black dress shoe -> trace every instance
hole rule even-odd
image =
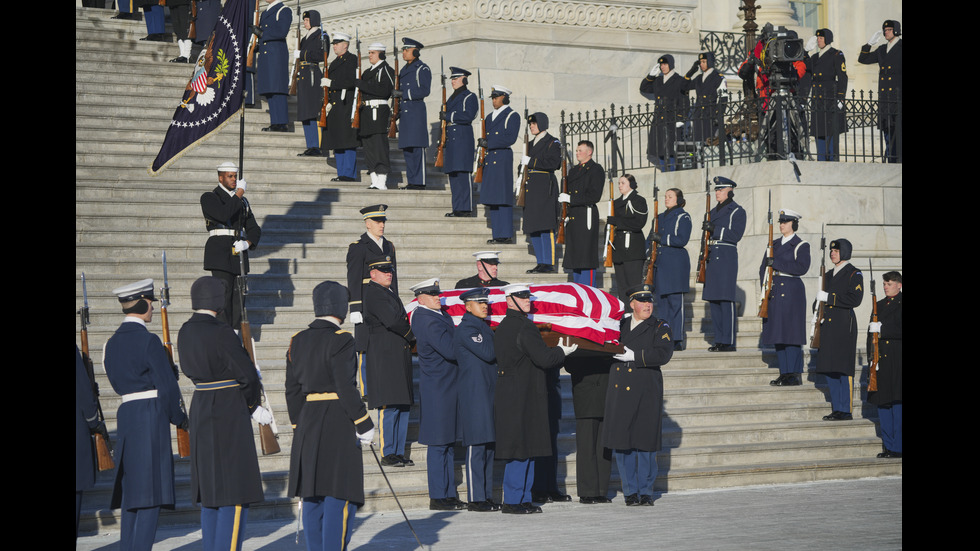
[[[654,501],[652,495],[641,495],[639,501],[639,505],[644,506],[654,506]]]
[[[580,496],[579,501],[580,503],[587,504],[593,504],[597,503],[596,499],[598,499],[596,497],[584,496]]]
[[[486,244],[514,244],[515,242],[514,238],[494,238],[488,240]]]
[[[457,211],[453,211],[444,215],[447,217],[472,217],[472,211]]]
[[[400,189],[409,190],[427,190],[426,186],[422,185],[410,184],[405,187]]]
[[[284,124],[272,124],[268,127],[262,128],[262,131],[273,132],[288,132],[288,125]]]
[[[187,63],[189,62],[188,58],[187,58],[183,56],[178,57],[170,60],[169,62],[174,63]]]
[[[492,502],[484,501],[482,502],[470,502],[466,504],[466,510],[474,512],[491,512],[496,510],[493,506]]]
[[[845,412],[835,411],[830,414],[823,417],[823,420],[831,420],[835,421],[838,420],[852,420],[853,418],[851,413]]]
[[[296,156],[312,156],[317,157],[321,156],[321,152],[320,152],[319,148],[309,148]]]
[[[380,462],[382,466],[397,467],[403,467],[404,465],[401,460],[399,456],[394,454],[390,454],[383,457]]]
[[[894,452],[886,449],[882,452],[876,455],[877,458],[902,458],[902,452]]]
[[[529,514],[534,512],[522,504],[507,504],[505,503],[501,505],[501,512],[504,514]]]
[[[532,501],[535,503],[548,503],[552,502],[551,496],[547,493],[532,492]]]
[[[708,351],[717,352],[732,352],[736,351],[736,347],[732,344],[716,344],[711,347],[709,347]]]
[[[402,455],[397,455],[403,466],[415,466],[414,461],[405,457]]]
[[[497,511],[501,509],[501,504],[495,502],[491,499],[488,498],[485,502],[486,503],[491,507],[493,511]]]
[[[783,385],[786,378],[786,374],[781,374],[776,378],[778,379],[771,380],[769,384],[772,386],[781,386]]]
[[[541,513],[542,511],[541,507],[537,506],[530,502],[521,503],[521,507],[525,509],[527,513]]]
[[[625,504],[628,506],[634,506],[639,505],[639,498],[637,494],[632,494],[625,496]]]
[[[599,496],[595,498],[597,504],[607,504],[612,502],[613,501],[609,498],[604,496]]]
[[[783,381],[782,386],[798,386],[802,385],[802,383],[799,374],[786,374],[786,379]]]
[[[120,12],[120,13],[110,18],[112,19],[123,20],[134,20],[138,21],[142,19],[141,15],[137,13],[126,13]]]
[[[454,498],[440,498],[436,499],[430,499],[429,510],[452,511],[459,510],[465,507],[464,504],[453,501]]]
[[[352,177],[342,176],[336,176],[338,177],[331,178],[330,182],[331,181],[340,182],[352,182],[356,181],[356,179]]]
[[[560,493],[562,492],[555,491],[548,494],[550,501],[557,502],[567,502],[572,501],[572,496],[565,494]]]
[[[674,351],[683,351],[685,348],[683,342],[684,341],[675,341],[674,344]]]

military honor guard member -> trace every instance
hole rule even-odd
[[[712,351],[736,351],[736,281],[738,270],[738,259],[737,244],[743,236],[746,225],[746,211],[733,200],[736,183],[728,178],[717,176],[713,179],[716,200],[718,204],[710,211],[710,220],[703,223],[702,228],[710,233],[709,250],[702,299],[709,302],[715,343],[707,350]]]
[[[669,324],[674,342],[674,350],[683,350],[685,346],[684,298],[690,289],[690,258],[685,248],[690,238],[692,230],[692,221],[690,215],[683,209],[686,204],[682,190],[674,187],[666,191],[664,195],[665,211],[658,214],[657,232],[651,231],[650,238],[651,246],[657,246],[656,268],[654,274],[654,290],[656,294],[655,315]]]
[[[894,270],[882,275],[885,297],[878,302],[878,321],[870,323],[868,339],[868,356],[873,354],[872,334],[878,333],[879,361],[876,374],[877,390],[868,392],[868,401],[877,406],[883,447],[883,451],[876,456],[880,458],[901,458],[903,450],[902,427],[902,275]]]
[[[655,480],[659,470],[655,453],[662,448],[663,382],[661,367],[671,359],[674,350],[668,323],[653,316],[653,295],[650,286],[642,284],[629,291],[632,314],[621,320],[621,343],[625,348],[624,353],[613,357],[617,361],[610,368],[605,408],[605,421],[603,427],[603,444],[613,452],[621,478],[626,506],[646,505],[652,506]]]
[[[361,94],[358,136],[362,144],[366,167],[371,179],[370,189],[387,189],[387,177],[390,172],[390,159],[388,135],[391,112],[389,101],[392,96],[395,77],[393,69],[385,60],[386,46],[380,43],[372,43],[368,48],[368,56],[370,67],[362,72],[360,79],[355,79],[355,84]]]
[[[120,550],[148,550],[152,548],[161,508],[173,509],[175,503],[174,472],[170,425],[186,426],[187,417],[181,406],[181,397],[175,370],[159,337],[149,332],[147,325],[153,320],[153,279],[145,279],[112,290],[121,304],[125,317],[121,325],[105,344],[103,361],[106,374],[113,389],[122,399],[117,414],[117,425],[114,458],[116,466],[115,479],[110,504],[111,509],[122,508],[120,524]]]
[[[446,121],[446,139],[443,170],[449,177],[452,200],[452,212],[446,214],[447,217],[465,216],[473,216],[472,182],[471,177],[474,165],[475,145],[472,123],[478,117],[480,100],[477,95],[467,89],[469,71],[456,67],[450,67],[453,93],[447,100],[445,111],[440,111],[439,118]]]
[[[640,92],[651,97],[655,103],[654,110],[654,120],[649,133],[647,156],[663,171],[676,171],[675,145],[676,137],[676,123],[682,120],[686,113],[684,106],[686,102],[685,87],[687,82],[674,69],[674,59],[672,55],[666,54],[657,59],[658,66],[653,68],[640,85]]]
[[[832,413],[824,416],[823,420],[852,420],[853,392],[857,338],[858,334],[856,317],[854,311],[862,302],[864,294],[863,273],[849,262],[853,248],[847,239],[836,239],[830,243],[830,258],[835,267],[825,274],[822,290],[817,292],[817,302],[824,302],[824,317],[820,320],[821,343],[816,362],[816,372],[826,376]]]
[[[418,41],[408,38],[402,38],[403,45],[401,49],[402,59],[406,62],[399,70],[399,88],[395,96],[400,98],[399,109],[398,146],[403,152],[406,164],[406,189],[417,190],[426,190],[425,153],[429,143],[429,128],[427,122],[427,113],[424,101],[430,92],[432,76],[429,66],[420,60],[420,51],[424,46]]]
[[[191,469],[191,503],[200,503],[204,551],[241,550],[250,504],[262,502],[264,497],[251,420],[267,425],[273,421],[271,412],[261,406],[261,384],[258,372],[234,330],[216,317],[223,306],[224,282],[212,276],[205,276],[195,281],[191,288],[191,306],[194,312],[178,333],[178,346],[181,370],[196,385],[190,409]]]
[[[495,454],[494,401],[497,372],[494,332],[489,325],[489,289],[478,287],[461,294],[459,298],[464,303],[466,311],[453,335],[453,346],[458,366],[457,381],[457,392],[459,408],[458,427],[459,440],[466,449],[467,511],[488,512],[499,510],[501,506],[493,501],[493,470]]]
[[[287,354],[285,393],[288,411],[294,431],[290,464],[288,495],[302,498],[302,513],[307,549],[321,551],[347,548],[351,537],[353,515],[364,503],[362,445],[370,446],[375,432],[374,425],[360,397],[355,381],[357,365],[353,336],[340,328],[347,313],[348,290],[338,282],[324,281],[313,289],[314,320],[307,328],[292,337]]]
[[[480,203],[486,205],[492,236],[488,244],[514,244],[513,212],[515,184],[512,147],[518,138],[521,127],[521,117],[509,105],[512,91],[500,85],[494,85],[491,89],[491,102],[494,110],[486,116],[487,137],[478,139],[479,146],[486,149],[483,177],[480,192]]]
[[[169,9],[172,26],[177,38],[178,53],[178,57],[171,59],[170,63],[186,63],[190,62],[192,42],[189,38],[189,34],[191,18],[191,0],[169,0],[165,5]]]
[[[236,328],[241,322],[241,307],[235,295],[238,291],[237,277],[241,272],[242,261],[239,255],[246,251],[255,249],[261,236],[261,229],[257,223],[249,203],[245,197],[246,181],[238,179],[238,166],[231,162],[226,162],[217,167],[219,184],[215,189],[202,195],[200,201],[206,227],[209,234],[204,253],[204,269],[226,283],[224,303],[221,312],[221,319]],[[244,266],[247,274],[249,269],[248,254],[244,255]]]
[[[337,174],[331,181],[353,182],[357,179],[358,172],[356,166],[356,150],[359,145],[358,130],[352,127],[352,117],[356,108],[355,85],[359,61],[356,55],[349,51],[351,37],[345,33],[334,31],[332,35],[332,48],[336,57],[330,62],[327,72],[330,76],[321,80],[321,85],[328,88],[329,109],[327,115],[327,125],[323,132],[323,148],[333,150]]]
[[[370,273],[369,260],[379,256],[390,257],[393,270],[390,287],[397,297],[398,293],[397,263],[394,244],[383,236],[387,219],[387,205],[379,204],[363,208],[359,211],[365,223],[366,231],[358,240],[349,244],[346,260],[347,268],[347,284],[350,295],[350,318],[354,326],[355,344],[357,352],[364,354],[367,350],[369,331],[367,326],[363,324],[363,306],[362,299],[364,287],[370,282]],[[362,356],[360,363],[361,369],[358,385],[363,395],[366,391],[366,366]]]
[[[476,258],[477,274],[473,276],[459,280],[456,284],[454,289],[462,289],[478,287],[501,287],[509,284],[506,282],[497,278],[499,267],[499,255],[501,251],[479,251],[472,254]]]
[[[576,145],[575,154],[577,164],[567,171],[567,193],[559,193],[559,202],[568,204],[565,220],[559,222],[565,224],[565,249],[563,257],[563,268],[572,272],[572,281],[591,286],[596,286],[595,269],[600,265],[600,256],[599,217],[596,203],[602,200],[605,178],[604,168],[593,160],[594,145],[591,141],[583,140]]]
[[[846,131],[844,103],[848,80],[845,61],[843,53],[830,45],[833,41],[833,32],[829,29],[818,29],[815,34],[817,43],[817,51],[807,59],[807,69],[811,76],[811,92],[812,94],[810,131],[816,137],[817,161],[837,161],[838,135]]]
[[[885,162],[896,163],[902,158],[902,118],[901,114],[903,94],[903,66],[902,61],[903,41],[900,21],[887,20],[883,22],[881,30],[875,32],[866,44],[862,46],[857,62],[864,64],[877,64],[879,68],[878,95],[879,107],[878,127],[884,135],[885,143]],[[872,49],[883,37],[886,43]]]
[[[558,226],[560,214],[558,199],[559,190],[554,171],[561,169],[563,147],[559,140],[548,134],[549,121],[546,114],[538,112],[528,116],[529,131],[533,137],[530,142],[529,154],[522,157],[521,163],[528,172],[528,177],[525,186],[525,205],[523,221],[523,230],[530,240],[538,264],[526,273],[554,273],[556,264],[555,235]]]
[[[772,259],[764,253],[760,271],[760,280],[764,289],[767,270],[771,264],[773,271],[772,291],[770,295],[767,318],[763,319],[761,344],[775,347],[780,376],[769,383],[774,386],[794,386],[802,384],[801,377],[804,367],[803,346],[806,342],[806,320],[807,308],[805,288],[801,277],[807,274],[811,262],[810,245],[796,234],[799,227],[800,213],[789,209],[779,210],[778,224],[782,237],[773,241]]]
[[[75,432],[76,442],[75,459],[76,473],[75,477],[76,495],[76,541],[77,541],[83,492],[95,487],[97,468],[97,454],[93,434],[104,429],[104,423],[99,419],[98,404],[93,393],[92,382],[88,374],[79,349],[76,344],[76,351],[75,388],[76,394],[75,411]]]
[[[725,78],[715,68],[715,54],[709,51],[700,53],[697,60],[685,76],[683,92],[694,90],[696,98],[692,116],[692,133],[695,141],[704,142],[712,138],[719,139],[717,122],[719,111],[719,97],[723,100],[727,97],[727,86]],[[700,74],[694,76],[699,70]]]
[[[293,13],[281,0],[267,0],[269,5],[260,16],[258,29],[254,30],[259,42],[256,60],[256,93],[265,97],[269,106],[270,126],[263,128],[264,131],[281,132],[288,131],[288,120],[287,104],[289,88],[290,72],[289,56],[286,38],[291,28]]]
[[[299,66],[296,74],[297,120],[302,124],[307,147],[308,148],[297,156],[320,156],[321,132],[319,126],[319,118],[323,103],[322,72],[320,65],[324,58],[324,37],[320,25],[320,16],[317,11],[309,10],[302,14],[305,33],[300,40],[299,48],[295,53],[295,61]]]
[[[166,15],[164,10],[164,6],[159,4],[158,0],[131,0],[131,2],[118,2],[121,14],[124,9],[130,13],[134,13],[137,8],[142,8],[143,12],[143,17],[148,35],[140,39],[142,41],[153,41],[170,42],[171,38],[170,33],[166,33]],[[133,19],[138,19],[138,16]]]
[[[363,324],[368,332],[368,345],[365,357],[368,408],[379,409],[380,441],[384,456],[381,460],[382,465],[398,467],[415,465],[413,461],[404,456],[410,409],[414,401],[414,387],[411,354],[412,343],[416,340],[403,305],[392,286],[395,268],[391,256],[379,255],[368,260],[369,282],[364,286],[362,299]]]
[[[497,327],[494,339],[497,362],[497,377],[494,401],[494,422],[496,433],[496,458],[505,460],[502,513],[523,514],[541,512],[541,508],[532,504],[532,491],[535,475],[535,460],[553,455],[549,425],[548,401],[541,398],[547,395],[545,371],[549,370],[558,371],[567,356],[578,348],[577,344],[548,347],[544,342],[537,327],[528,317],[532,309],[531,294],[527,285],[515,284],[503,287],[508,308],[504,318]]]
[[[576,449],[576,476],[578,496],[581,503],[588,504],[611,503],[608,494],[611,470],[611,452],[604,445],[602,438],[604,428],[605,406],[611,358],[592,356],[573,356],[566,358],[564,367],[571,377],[573,404],[575,417]]]
[[[412,316],[411,325],[415,337],[419,364],[420,420],[418,442],[427,446],[427,465],[429,501],[429,510],[456,510],[464,508],[465,504],[458,499],[454,481],[454,445],[457,439],[458,425],[457,375],[459,370],[453,343],[455,326],[452,319],[441,307],[439,279],[433,278],[412,286],[418,305]]]
[[[612,256],[617,292],[625,303],[627,299],[626,291],[643,281],[643,264],[647,257],[642,230],[646,224],[648,216],[648,208],[646,200],[636,192],[638,185],[634,176],[629,174],[625,174],[618,179],[619,197],[613,201],[613,216],[606,217],[606,223],[613,226],[612,245]]]

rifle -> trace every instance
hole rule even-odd
[[[396,121],[399,113],[400,99],[401,98],[395,97],[393,99],[390,124],[388,134],[388,138],[393,139],[397,137],[397,126]],[[394,68],[395,78],[394,89],[399,91],[400,85],[400,76],[398,56],[395,54],[395,63]],[[393,27],[393,52],[397,52],[397,39],[395,30]],[[445,126],[443,126],[443,139],[445,139]]]
[[[253,343],[245,305],[245,298],[248,294],[247,281],[247,273],[245,267],[245,257],[247,250],[240,252],[240,273],[237,277],[238,281],[241,318],[240,335],[244,346],[253,364],[256,363]],[[278,432],[274,427],[275,423],[273,417],[273,423],[268,425],[259,424],[259,430],[260,442],[263,455],[271,455],[281,451],[278,441]],[[260,381],[261,393],[261,401],[265,403],[268,410],[272,413],[264,387]],[[245,239],[244,228],[241,228],[241,238]]]
[[[480,99],[480,116],[482,123],[482,140],[486,143],[487,133],[484,100],[482,86],[482,82],[479,69],[478,70],[478,92]],[[486,147],[480,148],[476,171],[474,179],[474,183],[482,183],[484,165],[485,161]]]
[[[363,102],[363,97],[360,91],[359,87],[355,86],[354,91],[356,99],[353,103],[354,105],[354,111],[352,114],[351,127],[354,129],[360,129],[360,113]],[[359,39],[359,33],[357,29],[355,31],[355,37],[358,62],[358,75],[357,80],[360,81],[362,76],[361,57],[361,43]]]
[[[328,85],[324,87],[323,103],[318,124],[318,127],[323,128],[327,128],[327,116],[332,107],[329,102],[329,95],[330,89]],[[328,46],[329,40],[324,40],[324,38],[329,39],[329,35],[321,30],[321,40],[324,53],[324,63],[323,78],[328,79],[328,60],[329,50]]]
[[[871,360],[869,367],[869,381],[867,391],[874,392],[878,390],[877,385],[877,373],[880,356],[879,343],[879,333],[875,331],[872,335],[873,350]],[[869,258],[869,271],[871,276],[870,283],[870,287],[872,298],[872,322],[878,322],[878,311],[875,286],[875,281],[873,277],[873,267]]]
[[[292,73],[291,82],[288,94],[294,97],[297,93],[297,79],[300,66],[300,61],[298,58],[294,60],[294,69]],[[297,1],[297,12],[300,16],[297,22],[297,29],[296,33],[297,43],[297,48],[298,50],[301,40],[301,31],[303,24],[302,12],[300,8],[300,3]]]
[[[606,233],[606,245],[604,255],[604,267],[609,268],[613,266],[613,243],[615,226],[607,224]],[[610,205],[609,208],[609,217],[615,216],[614,201],[615,199],[614,182],[616,171],[612,166],[608,158],[606,166],[608,167]]]
[[[246,63],[248,68],[255,68],[255,51],[257,47],[259,38],[261,31],[259,28],[260,22],[260,4],[261,0],[256,0],[254,22],[252,28],[252,36],[250,40],[250,44]]]
[[[108,432],[105,425],[103,412],[99,398],[100,394],[98,383],[95,381],[94,366],[89,354],[89,347],[87,329],[89,323],[89,309],[85,277],[83,272],[81,277],[83,292],[83,307],[78,310],[81,324],[81,354],[84,365],[91,384],[91,390],[96,402],[99,427],[94,434],[97,455],[98,471],[115,469],[115,465],[112,456],[112,452],[109,442]]]
[[[696,282],[704,285],[706,276],[706,266],[709,256],[709,243],[711,235],[707,229],[703,229],[701,250],[698,263],[698,270]],[[705,172],[706,202],[706,207],[704,221],[705,223],[710,222],[710,183],[708,179],[708,173],[706,163],[704,168]]]
[[[655,264],[658,252],[658,243],[651,242],[651,247],[650,256],[645,277],[644,283],[648,285],[653,285],[654,279]],[[654,220],[653,233],[659,233],[659,223],[658,214],[659,212],[658,187],[656,182],[658,169],[654,167],[654,208],[653,212]]]
[[[562,156],[562,163],[561,167],[562,173],[562,182],[561,193],[567,194],[568,190],[567,177],[567,151],[565,141],[564,127],[562,127],[561,132]],[[556,244],[565,244],[565,226],[567,219],[567,215],[568,203],[562,203],[562,208],[558,231],[556,239]]]
[[[820,301],[815,310],[811,328],[810,348],[819,349],[820,345],[820,341],[821,325],[823,320],[825,301]],[[825,253],[826,243],[824,227],[822,224],[821,237],[821,242],[820,246],[821,252],[820,290],[824,290],[825,278],[825,261],[826,257]]]
[[[444,150],[446,139],[447,120],[442,120],[441,125],[441,136],[437,152],[437,156],[434,167],[440,168],[444,166]],[[442,98],[441,111],[445,113],[447,104],[446,81],[446,76],[444,71],[443,60],[441,55],[441,68]]]
[[[518,169],[518,176],[520,179],[520,185],[515,205],[519,207],[524,207],[525,203],[526,185],[529,173],[526,166],[522,164]],[[529,153],[529,124],[527,121],[528,117],[527,100],[525,96],[524,120],[525,122],[524,147],[524,154],[526,157]]]
[[[771,262],[767,269],[766,281],[760,301],[760,306],[758,316],[764,319],[768,318],[768,307],[773,284],[773,274],[774,270]],[[771,206],[771,189],[769,195],[768,223],[769,225],[769,238],[767,252],[767,256],[770,260],[773,259],[773,218]]]
[[[164,280],[164,284],[161,290],[161,313],[162,331],[164,339],[164,347],[166,348],[171,365],[174,370],[175,378],[178,377],[178,370],[174,362],[174,354],[173,347],[170,337],[168,311],[168,307],[170,303],[168,277],[166,258],[166,252],[163,250],[162,257]],[[186,427],[177,426],[176,431],[179,456],[183,458],[190,456],[190,448],[189,433]],[[186,419],[186,410],[182,395],[180,397],[180,408],[184,413]]]
[[[197,11],[197,0],[192,0],[191,5],[191,15],[188,33],[188,39],[194,41],[197,37],[196,25]]]

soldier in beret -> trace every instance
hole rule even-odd
[[[110,505],[112,509],[121,508],[120,534],[120,549],[150,549],[153,544],[161,508],[173,509],[175,503],[174,472],[170,424],[186,427],[187,417],[183,410],[175,370],[159,337],[149,332],[147,325],[153,320],[153,279],[146,279],[112,290],[121,304],[125,319],[104,346],[104,368],[112,388],[123,399],[117,413],[117,428],[114,455],[116,466],[115,479]]]
[[[302,498],[303,524],[309,549],[345,549],[350,540],[353,515],[364,502],[362,445],[371,445],[375,432],[374,425],[360,397],[354,381],[357,367],[353,335],[339,328],[347,314],[348,291],[338,282],[324,281],[313,289],[314,320],[309,327],[293,336],[287,354],[286,377],[286,402],[294,433],[290,463],[288,495]]]

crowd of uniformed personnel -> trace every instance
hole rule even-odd
[[[467,311],[457,326],[442,308],[439,277],[411,286],[418,303],[410,320],[399,297],[395,247],[384,235],[388,206],[377,203],[361,210],[366,232],[347,249],[347,285],[325,280],[313,290],[314,321],[289,342],[286,373],[287,410],[294,428],[288,494],[300,498],[308,549],[346,548],[352,525],[347,521],[364,502],[362,445],[373,447],[377,435],[383,469],[413,466],[405,451],[410,411],[416,400],[411,356],[415,347],[419,365],[420,442],[426,445],[430,509],[524,514],[541,512],[540,504],[572,500],[557,485],[557,437],[561,408],[558,372],[563,366],[571,376],[576,424],[578,494],[582,504],[608,503],[611,462],[616,461],[626,506],[653,505],[663,406],[662,366],[685,347],[683,297],[688,292],[691,267],[687,249],[693,226],[681,189],[668,189],[653,232],[643,235],[649,209],[632,175],[624,174],[609,224],[617,288],[628,310],[620,325],[622,353],[600,356],[577,354],[575,343],[548,347],[527,315],[533,311],[530,287],[498,279],[499,251],[475,252],[477,275],[455,283]],[[126,318],[104,348],[104,366],[113,389],[124,398],[117,417],[116,476],[112,507],[122,507],[121,548],[151,548],[160,509],[175,505],[169,424],[190,428],[192,501],[200,504],[205,549],[241,549],[249,504],[264,500],[250,418],[265,426],[274,420],[260,403],[261,377],[236,331],[243,315],[238,279],[261,235],[233,162],[218,166],[218,187],[200,198],[209,233],[204,268],[212,273],[197,280],[190,290],[194,315],[180,330],[180,369],[196,384],[190,414],[183,412],[173,367],[159,338],[148,331],[155,299],[152,279],[114,289]],[[438,114],[446,129],[443,171],[449,176],[453,197],[451,216],[473,216],[472,181],[476,145],[485,152],[481,198],[489,213],[493,244],[512,243],[514,195],[525,197],[524,232],[529,236],[538,264],[526,273],[555,273],[556,235],[563,228],[567,239],[563,264],[575,282],[593,286],[600,256],[598,209],[605,176],[590,141],[577,142],[566,189],[559,191],[555,174],[562,164],[565,145],[548,133],[549,117],[541,111],[528,116],[529,144],[520,160],[523,182],[514,179],[513,150],[522,121],[509,106],[511,89],[492,86],[486,136],[474,141],[472,127],[480,97],[467,89],[469,70],[450,67],[451,94]],[[429,144],[424,99],[430,94],[431,70],[420,58],[421,42],[403,38],[404,67],[396,74],[385,61],[386,47],[378,42],[367,47],[370,67],[361,73],[347,34],[330,35],[335,57],[324,75],[319,66],[324,50],[317,11],[303,13],[305,33],[297,53],[300,111],[310,156],[333,149],[339,181],[357,180],[356,148],[363,147],[372,188],[387,189],[390,98],[399,100],[399,147],[406,155],[408,189],[425,189],[425,150]],[[780,374],[772,386],[801,385],[807,307],[801,277],[809,271],[810,246],[796,234],[802,214],[783,208],[778,218],[780,236],[763,256],[759,279],[772,272],[762,343],[776,348]],[[850,419],[857,332],[854,310],[864,297],[863,273],[850,262],[852,244],[837,238],[829,246],[832,265],[818,293],[822,342],[816,370],[829,381],[832,411],[824,420]],[[715,352],[735,351],[737,245],[745,229],[746,213],[734,200],[735,181],[720,176],[713,179],[716,203],[702,225],[706,257],[703,299],[710,303]],[[883,274],[885,293],[868,333],[875,337],[877,386],[868,399],[882,411],[883,457],[901,457],[901,273]],[[91,456],[89,430],[99,426],[84,392],[77,393],[76,452],[82,459]],[[879,63],[890,76],[899,23],[887,20],[883,31],[890,44],[862,52],[861,63]],[[680,79],[684,89],[718,89],[710,52],[699,55],[700,76]],[[673,80],[673,58],[666,54],[641,89],[657,95]],[[494,332],[489,328],[489,287],[502,287],[508,311]],[[466,448],[467,501],[457,495],[453,474],[456,443]],[[649,153],[670,171],[672,133],[660,137],[654,124]],[[276,105],[283,93],[261,84],[275,54],[258,63],[257,92]],[[502,503],[493,501],[493,461],[504,462]],[[644,261],[651,247],[658,251],[654,284],[643,283]],[[328,129],[320,136],[314,110],[326,89]],[[83,491],[95,482],[80,466],[76,478],[76,516]],[[277,0],[263,13],[263,21],[292,18]],[[275,108],[268,131],[279,131],[284,123]],[[833,34],[821,28],[821,55]],[[354,333],[340,329],[349,314]],[[360,114],[359,129],[350,124],[353,113]],[[367,409],[377,409],[377,429]],[[273,23],[262,23],[270,39]],[[77,387],[89,381],[76,373]]]

